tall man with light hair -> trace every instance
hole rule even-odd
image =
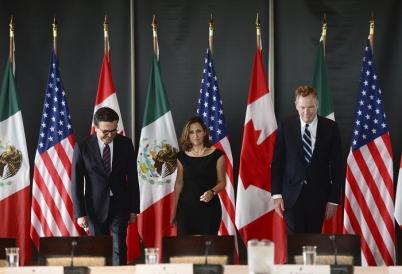
[[[342,147],[338,124],[331,120],[317,115],[318,103],[317,89],[307,86],[301,86],[296,89],[295,96],[295,104],[298,114],[284,118],[279,122],[278,127],[271,170],[272,194],[274,201],[274,209],[278,215],[285,218],[287,234],[304,233],[321,233],[324,218],[329,219],[335,215],[337,206],[340,202],[340,193],[342,185]]]

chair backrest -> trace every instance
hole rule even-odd
[[[69,236],[67,237],[41,237],[39,240],[38,261],[38,265],[66,266],[70,266],[71,261],[72,245],[74,241],[77,243],[74,250],[73,266],[112,266],[113,246],[113,241],[112,236]]]
[[[334,243],[330,238],[331,235],[335,236],[334,240],[337,248],[337,263],[340,265],[348,265],[361,266],[361,240],[360,235],[344,234],[293,234],[291,235],[287,235],[287,260],[288,264],[303,264],[302,257],[302,246],[312,245],[317,246],[317,264],[327,264],[332,265],[335,263],[334,252]]]
[[[6,257],[5,252],[5,248],[10,247],[17,247],[17,239],[15,238],[0,238],[0,267],[3,267],[7,265]]]
[[[182,263],[189,263],[202,264],[205,262],[206,242],[211,241],[209,248],[208,255],[208,264],[235,264],[235,239],[233,235],[217,236],[219,235],[187,235],[185,236],[164,236],[162,239],[162,259],[163,263]]]

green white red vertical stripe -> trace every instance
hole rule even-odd
[[[332,97],[326,65],[324,48],[323,41],[323,37],[321,37],[319,43],[317,53],[315,59],[310,86],[316,88],[318,95],[319,107],[316,114],[335,121],[335,117],[333,109]],[[340,198],[341,204],[338,205],[336,214],[330,220],[325,220],[322,229],[322,233],[331,233],[338,234],[342,233],[343,225],[343,212],[342,197]]]
[[[176,178],[176,154],[178,151],[178,146],[176,134],[169,104],[162,78],[160,67],[157,57],[153,53],[153,59],[144,114],[137,161],[137,167],[140,186],[140,214],[138,217],[138,230],[144,244],[148,247],[161,247],[163,236],[172,236],[177,234],[176,227],[172,228],[170,225],[170,218],[173,212],[174,191],[174,185]],[[163,154],[160,159],[157,157]],[[174,164],[173,169],[170,165]]]
[[[262,55],[261,50],[257,47],[256,49],[248,99],[240,161],[236,208],[236,225],[246,245],[250,239],[268,239],[275,243],[275,264],[283,264],[286,260],[286,232],[284,220],[273,209],[274,202],[271,196],[271,172],[270,167],[272,162],[277,126],[274,110],[262,61]]]
[[[20,265],[27,265],[31,260],[31,247],[29,234],[30,214],[30,169],[22,116],[19,106],[16,90],[15,80],[11,63],[9,58],[7,62],[4,77],[0,94],[0,210],[0,218],[1,222],[0,237],[10,237],[17,238],[17,244],[20,249]]]

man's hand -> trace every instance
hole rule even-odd
[[[274,199],[274,208],[277,214],[282,218],[283,218],[284,206],[284,202],[282,198],[276,198],[278,199]]]
[[[326,220],[328,220],[333,217],[336,213],[337,209],[337,205],[329,203],[328,202],[326,206],[326,210],[325,217],[326,215]]]
[[[137,218],[137,214],[135,213],[130,213],[130,218],[128,223],[131,224],[135,222]]]
[[[81,228],[88,229],[88,227],[89,225],[87,216],[82,216],[84,217],[81,217],[77,219],[77,223]]]

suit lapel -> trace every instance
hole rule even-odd
[[[310,160],[310,164],[313,160],[314,162],[315,157],[314,157],[319,151],[317,152],[317,144],[319,144],[320,140],[320,136],[323,134],[323,130],[322,121],[321,117],[317,115],[317,122],[316,137],[315,142],[314,149],[312,153],[312,156]]]
[[[295,130],[294,135],[296,139],[295,142],[297,145],[297,149],[299,157],[299,159],[305,163],[306,162],[304,156],[302,140],[301,131],[301,124],[299,115],[296,115],[294,121],[294,126],[291,127]]]
[[[103,170],[103,163],[102,161],[100,152],[99,147],[98,140],[96,134],[97,133],[94,133],[92,138],[89,140],[88,145],[98,165],[102,167]]]

